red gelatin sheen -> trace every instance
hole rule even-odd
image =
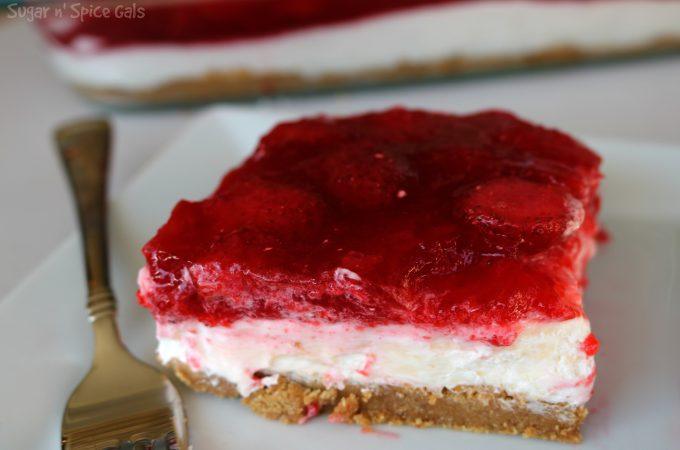
[[[209,325],[227,325],[242,318],[289,319],[315,323],[346,321],[367,326],[382,324],[413,324],[443,329],[497,345],[512,344],[524,320],[562,321],[583,315],[581,299],[585,263],[592,254],[597,231],[599,157],[583,145],[560,132],[529,124],[506,112],[492,111],[465,116],[395,108],[388,111],[338,119],[319,117],[281,124],[263,137],[254,154],[243,165],[227,174],[213,195],[200,202],[180,201],[167,222],[143,249],[151,279],[142,283],[139,299],[160,321],[178,321],[195,318]]]
[[[477,0],[234,0],[212,0],[154,1],[131,3],[127,5],[111,1],[102,0],[91,4],[74,3],[62,17],[52,16],[39,22],[43,30],[53,43],[77,51],[87,52],[139,45],[152,45],[201,44],[255,39],[305,29],[359,20],[382,14],[449,3],[463,3]],[[107,8],[109,13],[104,16],[102,8]],[[79,14],[72,13],[80,10]]]
[[[143,44],[183,44],[221,42],[257,38],[317,26],[330,25],[364,18],[399,10],[446,3],[456,3],[469,0],[247,0],[186,0],[165,2],[143,2],[128,6],[129,14],[133,14],[134,19],[125,16],[120,5],[104,1],[99,6],[109,8],[112,12],[106,17],[99,17],[94,13],[80,13],[77,18],[63,17],[42,21],[41,26],[52,41],[66,47],[78,48],[78,38],[84,36],[99,49],[112,48]]]

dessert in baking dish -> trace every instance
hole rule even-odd
[[[680,1],[672,0],[335,0],[198,0],[194,1],[149,1],[141,3],[134,17],[116,17],[115,10],[107,17],[50,17],[40,25],[50,41],[53,60],[60,73],[83,92],[105,101],[150,103],[206,100],[222,97],[236,97],[396,81],[482,71],[575,61],[594,57],[637,54],[642,52],[680,48]]]
[[[238,397],[260,415],[298,424],[326,411],[334,422],[406,424],[506,433],[564,441],[577,442],[596,374],[594,356],[599,347],[582,306],[585,267],[596,246],[600,158],[585,146],[561,132],[534,125],[505,112],[491,111],[462,116],[397,108],[345,118],[314,117],[280,124],[263,137],[250,159],[227,174],[213,194],[202,201],[179,201],[167,222],[143,248],[147,263],[139,275],[139,299],[157,321],[158,357],[194,390]]]

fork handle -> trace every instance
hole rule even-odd
[[[114,315],[116,307],[115,302],[109,283],[107,235],[106,230],[107,213],[106,208],[106,190],[108,175],[108,165],[110,149],[110,126],[106,120],[85,120],[59,127],[55,135],[59,155],[66,172],[76,206],[83,248],[88,288],[88,308],[90,320],[94,322],[100,317]]]

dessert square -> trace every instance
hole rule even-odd
[[[147,264],[139,273],[139,300],[157,320],[158,358],[193,389],[229,397],[240,397],[256,414],[290,423],[302,423],[325,412],[331,421],[363,424],[388,423],[506,433],[571,442],[580,441],[580,428],[593,387],[598,344],[582,306],[586,264],[595,251],[598,232],[600,158],[584,145],[561,132],[532,124],[501,110],[462,115],[395,108],[386,111],[339,118],[320,116],[280,124],[263,137],[254,152],[241,166],[227,173],[213,194],[202,201],[179,201],[169,219],[143,249]]]
[[[53,61],[60,74],[82,92],[94,98],[111,103],[168,103],[255,96],[287,92],[334,89],[350,86],[380,84],[481,72],[568,63],[596,58],[629,56],[680,49],[680,1],[674,0],[371,0],[183,0],[167,2],[145,1],[136,3],[131,16],[113,12],[106,17],[53,15],[39,23],[50,47]],[[108,1],[102,5],[115,9]]]

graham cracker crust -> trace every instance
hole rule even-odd
[[[226,72],[212,72],[196,78],[178,79],[150,89],[134,90],[96,88],[77,84],[75,88],[83,94],[95,100],[118,105],[155,105],[200,102],[221,99],[245,99],[265,95],[311,91],[325,91],[352,86],[364,86],[399,83],[411,80],[434,79],[449,76],[566,64],[605,58],[623,58],[675,50],[680,50],[680,36],[668,36],[633,47],[609,49],[605,48],[586,50],[572,46],[558,46],[527,54],[510,56],[473,58],[455,57],[419,63],[405,62],[389,67],[359,71],[352,73],[330,73],[314,78],[303,77],[299,74],[279,72],[256,73],[245,70],[234,70]]]
[[[306,385],[281,376],[276,384],[256,391],[241,401],[262,417],[292,424],[303,423],[319,414],[328,413],[330,422],[353,423],[365,426],[375,424],[408,425],[419,427],[440,427],[484,433],[500,433],[572,443],[581,442],[580,426],[587,414],[585,407],[573,407],[566,404],[554,404],[542,402],[529,402],[520,396],[514,396],[482,386],[461,386],[435,393],[423,388],[383,386],[370,387],[353,385],[340,389]],[[173,359],[167,365],[177,377],[195,391],[206,392],[223,397],[238,398],[239,394],[233,384],[221,378],[193,371],[188,365]]]

